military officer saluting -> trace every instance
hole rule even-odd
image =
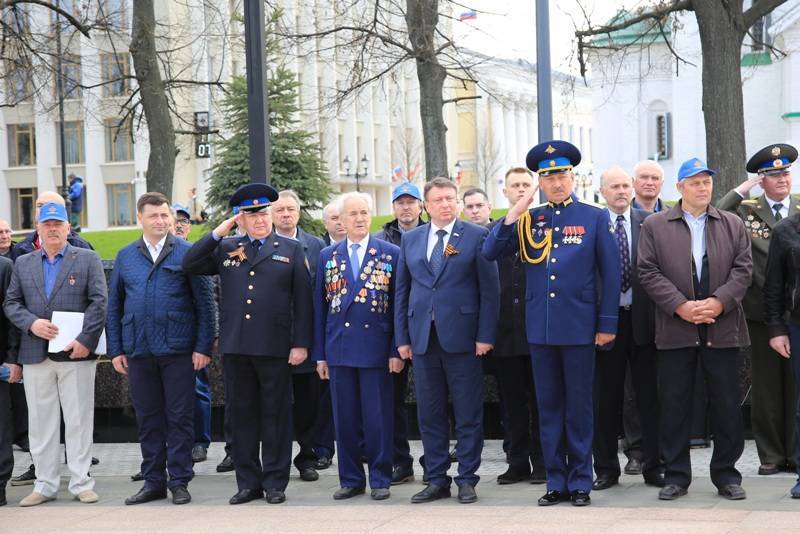
[[[581,154],[575,146],[565,141],[551,141],[537,145],[529,151],[526,161],[527,167],[538,174],[539,185],[548,202],[529,209],[535,189],[531,188],[509,211],[502,223],[495,226],[484,243],[483,254],[490,260],[518,251],[526,266],[526,329],[531,355],[540,420],[540,431],[547,481],[547,493],[537,501],[542,507],[569,500],[576,506],[589,505],[592,485],[593,385],[595,346],[613,342],[617,329],[621,276],[619,256],[607,213],[601,206],[579,200],[573,193],[575,179],[572,169],[581,161]]]
[[[321,251],[317,270],[314,301],[315,309],[315,333],[313,355],[321,379],[330,379],[338,457],[340,488],[333,496],[337,501],[364,494],[366,481],[361,458],[367,456],[371,496],[375,501],[390,497],[393,462],[393,373],[399,373],[404,365],[394,347],[393,323],[394,272],[400,250],[398,246],[369,236],[372,196],[358,192],[348,192],[337,199],[337,207],[347,232],[345,239]]]
[[[229,199],[234,215],[196,243],[184,256],[183,268],[192,274],[220,275],[220,346],[226,379],[230,385],[227,402],[231,403],[233,449],[232,456],[239,490],[230,500],[231,505],[243,503],[265,496],[268,503],[282,503],[285,499],[284,492],[289,480],[292,445],[292,384],[291,367],[303,362],[311,345],[313,308],[311,283],[302,245],[296,241],[274,234],[269,204],[278,198],[277,191],[265,184],[252,183],[241,186]],[[237,225],[245,235],[238,237],[226,237]]]
[[[752,176],[720,199],[717,208],[733,212],[741,218],[750,237],[753,265],[753,281],[743,301],[751,343],[752,387],[752,418],[753,432],[761,465],[758,471],[759,475],[769,475],[795,468],[794,423],[795,408],[793,375],[790,361],[782,357],[769,346],[769,332],[765,323],[762,290],[765,283],[768,251],[774,227],[780,220],[798,212],[798,200],[791,196],[792,180],[789,168],[797,158],[798,152],[793,146],[785,144],[773,144],[759,150],[747,163],[746,169]],[[747,198],[754,186],[761,186],[764,193],[756,199]]]

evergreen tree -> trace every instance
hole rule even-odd
[[[314,134],[298,128],[295,117],[298,111],[297,100],[297,91],[299,84],[294,73],[280,62],[280,48],[273,32],[281,13],[275,10],[268,21],[266,35],[268,108],[271,149],[271,185],[278,190],[291,189],[297,193],[303,202],[300,225],[305,230],[317,236],[323,231],[322,223],[313,219],[307,211],[321,208],[328,199],[330,192],[325,163]],[[228,137],[217,142],[217,161],[210,173],[207,203],[211,213],[209,224],[215,226],[231,214],[228,201],[235,189],[250,181],[247,112],[247,86],[245,77],[238,76],[233,78],[227,89],[227,94],[222,104],[225,128],[231,133]]]

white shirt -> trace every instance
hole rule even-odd
[[[287,238],[297,241],[298,241],[297,235],[298,235],[297,227],[295,227],[293,235],[286,235],[277,230],[277,227],[275,230],[276,234],[281,236]]]
[[[768,204],[773,215],[775,214],[774,204],[780,202],[782,206],[780,210],[780,213],[783,219],[789,216],[789,207],[791,200],[790,196],[781,201],[776,201],[772,199],[765,195],[766,200]]]
[[[622,215],[624,217],[623,226],[625,230],[628,246],[629,260],[631,263],[631,276],[635,267],[632,263],[632,244],[631,221],[631,211],[629,206],[624,213],[618,214],[609,209],[608,210],[612,229],[616,232],[617,220],[618,215]],[[632,303],[632,287],[620,294],[620,306],[630,306]]]
[[[165,235],[160,241],[153,245],[144,237],[144,241],[154,263],[155,263],[161,252],[166,241],[167,235]]]
[[[358,243],[359,247],[357,250],[358,262],[358,266],[354,266],[356,267],[355,273],[358,274],[359,273],[364,262],[364,258],[368,248],[369,239],[370,235],[366,235],[361,241],[357,242],[351,241],[348,236],[347,241],[347,256],[349,261],[352,250],[351,246]]]
[[[692,254],[695,265],[697,279],[701,281],[702,272],[703,258],[706,253],[705,230],[707,216],[707,212],[704,212],[695,218],[690,212],[683,211],[683,217],[690,229],[691,239]]]
[[[454,225],[457,219],[454,219],[443,228],[439,228],[432,222],[430,223],[429,236],[428,235],[427,252],[426,256],[429,261],[432,254],[433,249],[438,239],[437,231],[441,229],[445,230],[447,232],[443,237],[443,248],[446,248],[452,233]]]

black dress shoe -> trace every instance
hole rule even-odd
[[[430,484],[423,490],[412,496],[411,503],[423,503],[432,502],[440,499],[449,498],[451,495],[450,488],[441,486],[434,484]]]
[[[179,505],[186,504],[191,502],[191,496],[186,486],[178,486],[171,489],[172,495],[172,500],[173,504]]]
[[[141,471],[140,471],[130,477],[131,481],[136,482],[145,480]]]
[[[391,485],[395,485],[404,484],[404,483],[414,481],[415,477],[412,468],[408,468],[399,466],[395,466],[393,470],[392,475]]]
[[[640,460],[634,457],[630,457],[628,461],[624,468],[624,473],[628,475],[637,475],[642,474],[642,464]]]
[[[374,500],[387,500],[390,496],[390,488],[375,488],[371,490],[371,498]]]
[[[357,496],[365,494],[365,487],[342,487],[335,492],[333,496],[333,500],[343,500],[351,498]]]
[[[761,464],[758,470],[758,475],[772,475],[776,474],[780,472],[780,470],[777,464],[765,463],[766,464]]]
[[[543,468],[539,469],[533,468],[530,478],[530,484],[545,484],[547,480],[546,477],[546,472]]]
[[[91,459],[91,465],[94,466],[99,464],[100,462],[99,458],[93,457]]]
[[[663,474],[659,473],[655,473],[651,474],[643,474],[644,481],[646,485],[658,487],[663,488],[665,485],[665,480]]]
[[[673,484],[666,485],[659,491],[658,498],[661,500],[675,500],[682,496],[686,495],[688,493],[687,489]]]
[[[596,480],[592,484],[592,490],[604,490],[618,484],[618,477],[609,475],[599,475]]]
[[[522,472],[513,468],[509,467],[506,472],[502,474],[497,477],[497,485],[505,485],[512,484],[528,480],[530,477],[530,473]]]
[[[548,490],[543,496],[539,498],[537,502],[539,506],[549,506],[553,505],[570,500],[570,493],[553,490]]]
[[[307,482],[316,481],[319,479],[319,474],[314,468],[310,467],[305,467],[307,468],[300,469],[300,479]]]
[[[234,470],[234,466],[232,458],[229,453],[224,458],[216,467],[216,472],[229,472]]]
[[[36,480],[35,468],[32,463],[27,470],[21,474],[16,477],[10,478],[10,485],[14,486],[33,485]]]
[[[324,456],[320,456],[315,463],[314,469],[319,470],[323,470],[328,469],[331,465],[332,461],[330,457]]]
[[[718,488],[718,494],[724,498],[731,500],[742,500],[746,499],[746,493],[744,489],[738,484],[729,484]]]
[[[207,448],[202,445],[195,445],[192,449],[191,454],[193,463],[197,463],[201,462],[206,461],[207,457]]]
[[[576,490],[571,493],[571,499],[573,506],[587,506],[591,504],[589,492],[581,490]]]
[[[449,453],[449,461],[452,463],[456,463],[458,462],[456,449],[454,447]]]
[[[157,500],[166,499],[167,495],[167,491],[166,488],[158,490],[153,490],[143,487],[139,492],[132,496],[125,499],[125,505],[137,505]]]
[[[458,495],[458,502],[462,504],[467,504],[476,502],[478,499],[474,486],[470,484],[463,484],[459,486]]]
[[[5,488],[1,488],[3,489],[0,489],[0,506],[4,506],[7,504],[6,493],[6,492]]]
[[[231,498],[230,497],[229,504],[234,505],[242,504],[258,499],[262,498],[264,494],[262,490],[248,489],[243,489],[239,491]]]
[[[285,502],[286,499],[284,491],[275,489],[270,489],[266,491],[266,502],[270,504],[279,504]]]

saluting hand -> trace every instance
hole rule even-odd
[[[762,184],[763,180],[763,176],[758,174],[751,176],[744,182],[734,189],[743,197],[747,197],[751,189]]]
[[[389,369],[390,373],[401,373],[405,365],[404,361],[401,358],[393,357],[389,359]]]
[[[111,360],[113,367],[115,371],[123,375],[128,375],[128,363],[126,355],[122,354],[115,357]]]
[[[770,347],[784,358],[789,359],[791,356],[791,351],[790,340],[788,335],[782,335],[774,337],[769,340]]]
[[[217,226],[214,230],[214,232],[218,237],[223,238],[227,236],[239,223],[243,215],[241,211],[240,213],[231,217],[225,220]]]
[[[537,192],[539,188],[537,184],[526,192],[507,213],[504,220],[504,224],[509,225],[514,224],[520,217],[524,213],[528,210],[533,201],[534,196]]]
[[[307,349],[305,348],[296,347],[291,349],[288,361],[290,365],[297,366],[304,362],[307,358]]]
[[[329,372],[329,368],[326,361],[319,361],[316,368],[318,376],[323,380],[330,380]]]

